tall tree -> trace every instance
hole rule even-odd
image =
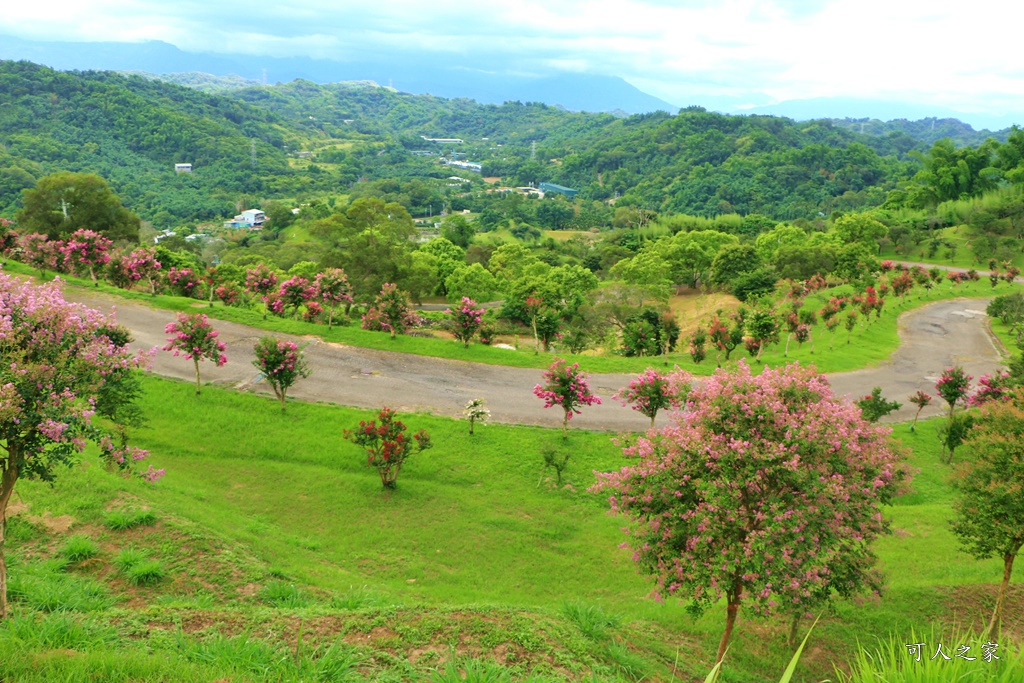
[[[122,206],[119,198],[110,188],[103,178],[95,174],[59,172],[39,179],[34,188],[23,191],[23,207],[17,215],[17,222],[24,233],[39,232],[55,239],[82,229],[92,230],[111,240],[137,242],[141,220]]]
[[[958,465],[952,483],[958,495],[953,504],[955,516],[951,524],[963,550],[977,559],[996,557],[1003,561],[1004,570],[993,613],[988,627],[989,637],[993,639],[997,636],[1015,559],[1024,545],[1024,398],[1018,396],[1013,403],[998,401],[983,406],[982,418],[977,421],[964,445],[970,450],[967,461]]]
[[[835,397],[825,377],[794,363],[782,369],[768,369],[756,377],[744,362],[733,372],[720,371],[689,393],[686,412],[674,414],[674,424],[644,436],[624,451],[640,461],[613,473],[601,474],[593,490],[611,492],[612,509],[629,515],[636,523],[628,535],[640,568],[655,577],[656,593],[689,597],[688,610],[698,615],[713,607],[721,597],[727,598],[726,625],[717,651],[717,662],[722,660],[742,604],[762,614],[819,603],[832,590],[847,592],[864,581],[868,563],[842,563],[842,577],[832,571],[844,555],[871,557],[870,541],[889,530],[879,507],[892,501],[906,472],[886,439],[887,431],[863,421],[856,407]]]
[[[134,391],[103,391],[107,382],[123,382],[126,374],[141,363],[127,348],[130,337],[114,321],[80,305],[65,302],[56,282],[40,288],[0,274],[0,300],[5,314],[0,317],[0,340],[4,361],[0,369],[0,618],[6,616],[7,571],[4,556],[7,506],[19,478],[53,481],[60,467],[72,464],[88,439],[97,442],[106,461],[124,465],[144,458],[146,452],[128,448],[93,418],[94,411],[116,423],[132,413],[124,407],[136,396]],[[154,481],[163,473],[151,467],[145,476]]]

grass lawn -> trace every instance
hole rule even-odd
[[[563,487],[542,467],[543,448],[563,448],[558,430],[490,424],[469,437],[466,422],[425,415],[400,415],[411,430],[428,429],[436,446],[406,463],[395,491],[387,493],[342,431],[371,416],[367,411],[292,401],[283,415],[272,399],[208,387],[196,398],[189,383],[146,377],[143,407],[150,421],[135,438],[169,474],[155,486],[109,474],[90,460],[59,477],[54,486],[21,481],[15,501],[29,507],[13,518],[9,548],[17,618],[0,626],[0,680],[277,681],[368,679],[390,681],[469,679],[471,667],[493,667],[472,680],[504,680],[499,675],[551,679],[702,681],[725,623],[722,606],[695,620],[674,599],[660,605],[647,597],[652,584],[634,569],[620,529],[626,521],[607,515],[607,501],[586,491],[595,471],[621,467],[624,459],[607,435],[574,430],[566,447],[573,454]],[[960,555],[948,528],[950,492],[937,450],[938,420],[894,429],[919,470],[913,488],[889,512],[896,533],[877,544],[889,587],[881,597],[840,602],[816,629],[795,681],[822,681],[852,657],[859,642],[981,624],[987,615],[1002,563]],[[757,619],[742,613],[722,680],[734,683],[777,679],[787,662],[785,618]],[[1024,622],[1007,619],[1017,639],[1024,637]]]

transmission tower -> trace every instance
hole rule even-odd
[[[532,141],[531,146],[531,161],[535,161],[536,159],[536,149],[537,145],[536,141]]]

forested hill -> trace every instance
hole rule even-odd
[[[922,143],[930,146],[940,139],[949,138],[958,146],[978,146],[990,138],[1005,143],[1012,129],[1008,128],[996,131],[984,130],[976,130],[969,124],[954,118],[928,118],[916,120],[898,119],[886,121],[867,119],[846,118],[829,120],[834,125],[868,135],[888,138],[894,146],[909,149],[917,147]]]
[[[305,81],[212,93],[114,72],[60,72],[25,62],[0,62],[0,215],[13,215],[21,192],[41,176],[59,170],[94,172],[106,177],[128,207],[160,228],[230,216],[240,202],[252,203],[278,198],[294,203],[349,194],[360,179],[418,180],[431,193],[446,192],[446,180],[456,170],[440,162],[453,157],[482,164],[483,176],[494,175],[510,186],[551,181],[578,190],[581,201],[611,201],[657,211],[709,215],[726,213],[763,214],[779,219],[811,218],[837,210],[857,210],[883,204],[889,191],[922,168],[908,153],[930,148],[904,134],[869,134],[827,121],[798,122],[772,116],[728,116],[690,107],[673,116],[663,112],[621,118],[606,114],[575,113],[537,103],[482,105],[470,100],[403,94],[368,83],[319,85]],[[194,164],[192,175],[175,175],[173,165],[182,161]],[[423,138],[459,138],[461,143],[439,143]],[[445,202],[418,202],[422,211]],[[462,172],[479,186],[480,175]]]
[[[164,223],[220,217],[231,212],[239,197],[269,195],[308,186],[309,180],[290,171],[283,147],[297,133],[271,112],[237,101],[175,85],[107,72],[60,72],[29,63],[0,61],[0,212],[10,214],[23,188],[31,187],[39,177],[60,170],[96,172],[109,180],[127,206],[146,218],[162,218]],[[175,175],[174,163],[192,162],[196,172],[190,175]]]
[[[803,122],[768,116],[729,116],[689,107],[675,116],[657,113],[620,118],[605,114],[571,113],[534,102],[484,106],[471,101],[407,95],[371,85],[336,84],[326,85],[297,81],[284,85],[233,90],[225,95],[266,108],[295,124],[319,130],[326,138],[351,136],[352,132],[386,137],[409,151],[438,148],[424,142],[421,136],[464,139],[457,149],[484,165],[484,175],[500,176],[514,184],[551,181],[579,190],[585,199],[605,200],[619,197],[622,204],[634,204],[655,210],[707,215],[733,212],[766,214],[780,218],[809,217],[836,209],[849,210],[880,204],[898,181],[909,177],[920,167],[906,155],[911,149],[927,150],[928,146],[910,139],[863,135],[827,121]]]

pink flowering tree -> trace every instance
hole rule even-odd
[[[954,366],[945,370],[940,377],[935,386],[938,396],[944,400],[949,406],[949,416],[951,420],[957,404],[966,401],[970,388],[971,376],[966,374],[961,366]]]
[[[468,297],[462,297],[461,302],[458,306],[453,306],[448,312],[452,320],[452,332],[456,339],[464,343],[464,347],[468,347],[469,343],[483,324],[483,317],[485,310],[481,308],[476,308],[477,302]]]
[[[340,304],[350,305],[353,301],[352,289],[344,271],[338,268],[329,268],[317,274],[314,283],[315,298],[322,306],[326,307],[328,314],[328,323],[329,331],[332,327],[336,308]]]
[[[128,282],[135,283],[145,279],[150,284],[150,293],[155,297],[158,277],[162,269],[162,265],[156,256],[155,249],[147,247],[140,247],[129,253],[122,263]]]
[[[931,404],[932,399],[931,395],[919,390],[908,398],[908,400],[911,404],[917,406],[917,410],[914,419],[910,428],[910,431],[915,431],[917,421],[922,410],[926,407]]]
[[[393,339],[399,334],[403,334],[410,328],[420,324],[420,316],[413,310],[406,293],[399,290],[396,284],[390,283],[385,283],[373,304],[362,318],[362,325],[363,329],[378,331],[388,331]]]
[[[38,233],[31,233],[20,236],[18,245],[21,255],[20,259],[25,263],[39,269],[40,277],[44,276],[47,269],[58,270],[58,254],[55,248],[56,243],[49,240],[46,235]]]
[[[109,457],[133,463],[145,457],[145,452],[113,445],[108,424],[115,423],[135,396],[130,392],[106,391],[108,382],[116,381],[143,364],[143,359],[128,350],[129,336],[109,318],[83,306],[65,301],[56,283],[40,287],[0,274],[0,337],[3,341],[4,362],[0,368],[0,619],[7,615],[6,587],[7,575],[4,553],[7,507],[19,478],[53,480],[60,468],[73,464],[89,440],[97,442]],[[155,480],[163,471],[150,469],[148,479]],[[102,424],[94,419],[97,414],[105,419]]]
[[[858,407],[835,397],[824,375],[795,363],[780,369],[768,368],[755,377],[743,360],[731,373],[721,370],[689,393],[686,412],[674,414],[672,425],[651,432],[623,450],[638,461],[616,472],[599,474],[592,491],[610,493],[612,510],[631,516],[634,526],[628,533],[636,563],[656,581],[655,596],[677,595],[688,599],[688,611],[699,616],[726,598],[726,623],[716,656],[721,662],[742,605],[763,616],[782,610],[789,614],[819,606],[834,594],[845,596],[873,584],[871,540],[889,531],[880,507],[893,501],[907,472],[886,437],[890,431],[862,420]]]
[[[993,401],[1008,401],[1011,397],[1011,377],[1009,372],[1001,371],[992,374],[984,374],[979,379],[979,385],[974,394],[967,399],[967,404],[972,407],[978,407]]]
[[[95,286],[98,287],[97,271],[108,263],[111,259],[110,250],[113,244],[111,240],[92,230],[81,229],[74,232],[64,244],[61,250],[66,261],[70,263],[72,268],[77,271],[82,270],[87,271]]]
[[[274,271],[264,264],[257,264],[255,267],[246,271],[245,289],[252,295],[258,297],[262,300],[264,305],[263,318],[266,319],[270,300],[277,292],[278,277]]]
[[[293,313],[293,317],[297,319],[299,315],[300,308],[315,297],[315,289],[306,278],[299,276],[294,276],[281,283],[278,294],[279,298],[286,308],[291,308]]]
[[[282,412],[285,412],[287,392],[298,379],[308,377],[311,373],[302,352],[294,342],[280,340],[267,336],[259,339],[254,346],[255,359],[252,364],[259,370],[274,392],[280,403]]]
[[[537,384],[532,393],[545,401],[544,409],[558,405],[564,410],[563,427],[563,440],[567,438],[567,424],[574,414],[581,414],[582,407],[601,403],[601,399],[590,391],[589,384],[586,377],[579,369],[578,362],[570,365],[564,360],[556,358],[552,364],[543,374],[543,384]]]
[[[621,402],[622,406],[629,406],[650,419],[650,425],[653,429],[657,414],[664,409],[677,409],[685,403],[690,386],[691,376],[677,367],[675,373],[665,375],[649,367],[627,386],[620,389],[612,398]]]
[[[358,429],[342,431],[344,438],[363,448],[367,455],[367,463],[378,470],[384,489],[395,489],[397,478],[404,463],[413,453],[429,449],[432,445],[429,435],[425,430],[420,430],[410,437],[406,434],[407,428],[405,424],[395,418],[395,411],[385,406],[380,411],[376,420],[360,421]]]
[[[171,267],[167,274],[172,291],[177,295],[192,298],[199,292],[202,279],[192,268],[185,267],[181,268]]]
[[[199,364],[201,360],[209,360],[219,367],[226,363],[225,344],[217,339],[219,333],[211,327],[205,314],[192,314],[176,313],[177,320],[166,325],[165,332],[171,335],[163,350],[172,352],[174,356],[183,355],[194,362],[196,382],[196,395],[200,393],[201,386]]]

